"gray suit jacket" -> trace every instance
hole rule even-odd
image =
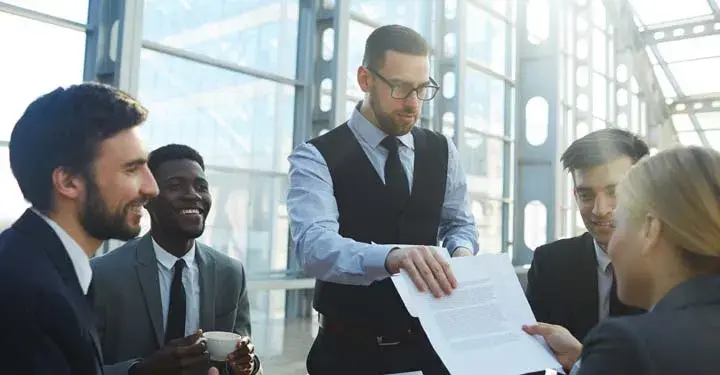
[[[92,259],[91,264],[93,270],[92,297],[100,341],[106,365],[105,373],[109,375],[126,375],[130,366],[140,359],[148,357],[163,346],[164,331],[157,262],[150,234],[134,240],[102,256]],[[232,331],[242,335],[250,335],[250,317],[244,270],[241,263],[198,242],[196,256],[199,272],[200,300],[200,328],[204,331]]]

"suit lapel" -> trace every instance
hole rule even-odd
[[[80,318],[81,324],[85,324],[84,330],[90,337],[96,359],[99,367],[102,367],[103,362],[102,351],[95,327],[95,316],[90,308],[89,297],[84,294],[71,260],[62,242],[54,230],[49,226],[45,220],[30,209],[27,209],[18,221],[12,225],[18,230],[39,239],[44,244],[43,249],[57,270],[69,292],[68,298],[74,307],[76,313]]]
[[[597,260],[592,235],[586,232],[583,236],[583,246],[579,254],[579,261],[575,271],[576,275],[573,279],[579,283],[580,287],[579,293],[574,300],[579,301],[584,301],[581,306],[572,307],[583,309],[583,313],[574,315],[580,317],[582,326],[587,328],[588,330],[595,326],[599,319],[599,299],[597,269]]]
[[[216,265],[207,248],[198,242],[197,247],[196,260],[198,264],[199,273],[200,299],[200,328],[206,331],[215,329],[215,278],[216,274],[215,269]]]
[[[157,263],[150,235],[148,234],[141,238],[138,242],[136,249],[138,261],[136,265],[136,269],[149,316],[153,327],[158,347],[162,347],[164,343],[164,330],[162,310]]]

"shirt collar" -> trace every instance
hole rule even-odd
[[[603,272],[607,272],[607,267],[611,264],[611,260],[608,255],[593,238],[593,242],[597,260],[599,269]]]
[[[361,100],[354,109],[348,122],[348,126],[367,143],[374,148],[377,148],[382,140],[388,135],[364,117],[360,110],[362,104]],[[406,134],[397,137],[400,143],[414,151],[414,139],[411,131]]]
[[[196,247],[197,245],[195,242],[192,247],[183,257],[179,258],[162,248],[151,236],[154,251],[157,259],[160,264],[165,268],[169,270],[172,270],[177,260],[181,259],[185,260],[186,265],[191,265],[195,260]]]
[[[58,224],[50,218],[33,208],[32,211],[39,216],[51,227],[58,237],[66,250],[70,259],[82,290],[84,294],[87,294],[92,278],[92,270],[89,261],[89,257],[76,241]]]

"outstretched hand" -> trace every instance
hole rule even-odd
[[[535,325],[521,327],[527,333],[533,335],[539,335],[543,337],[564,369],[569,370],[579,358],[582,350],[582,344],[565,328],[561,326],[544,323],[538,323]]]

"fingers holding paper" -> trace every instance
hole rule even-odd
[[[457,281],[448,263],[441,254],[435,251],[431,247],[425,246],[410,246],[392,249],[386,258],[386,265],[389,272],[393,274],[398,272],[402,269],[406,271],[413,282],[419,291],[424,292],[428,290],[436,297],[449,294],[457,287]]]
[[[522,327],[525,332],[532,335],[539,335],[543,337],[555,355],[558,361],[566,369],[570,369],[579,357],[582,350],[582,344],[565,328],[561,326],[544,323],[537,323],[536,325],[526,326]]]

